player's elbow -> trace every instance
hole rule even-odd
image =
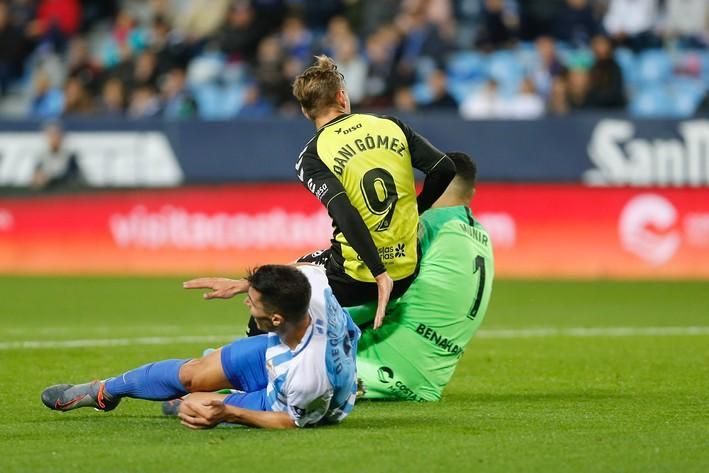
[[[456,174],[456,170],[455,163],[446,155],[438,164],[435,168],[434,171],[440,174],[441,178],[447,182],[452,181]]]
[[[289,417],[285,417],[287,418],[283,418],[278,422],[274,426],[275,429],[293,429],[298,427],[296,423]]]

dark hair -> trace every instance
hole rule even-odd
[[[264,265],[250,271],[247,279],[252,287],[261,294],[261,301],[267,313],[272,314],[277,313],[283,316],[287,322],[297,323],[303,319],[307,313],[311,294],[310,284],[305,275],[294,267],[285,265]]]
[[[467,154],[463,152],[448,152],[447,155],[454,163],[456,168],[456,177],[462,180],[472,188],[474,188],[476,184],[477,174],[477,166],[471,157]]]

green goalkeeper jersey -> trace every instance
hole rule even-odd
[[[383,326],[377,330],[365,330],[360,340],[357,359],[358,373],[367,391],[365,398],[389,398],[419,401],[438,400],[451,377],[470,340],[482,322],[489,302],[494,274],[492,245],[486,230],[475,220],[468,206],[434,208],[422,214],[419,231],[419,241],[422,252],[420,272],[411,287],[388,311]]]

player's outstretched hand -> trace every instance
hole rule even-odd
[[[249,287],[249,282],[243,279],[239,280],[235,280],[227,278],[213,277],[204,277],[190,280],[183,283],[183,288],[188,289],[210,289],[211,291],[204,294],[203,299],[216,299],[214,298],[227,299],[235,295],[247,292]]]
[[[375,277],[376,282],[378,289],[378,298],[377,309],[373,324],[373,329],[378,329],[382,325],[385,314],[387,304],[388,304],[393,287],[394,282],[386,271]]]
[[[222,400],[215,399],[209,400],[198,400],[192,401],[188,398],[183,401],[180,406],[180,411],[178,416],[184,426],[194,429],[206,429],[214,427],[224,420],[226,413],[226,407]]]

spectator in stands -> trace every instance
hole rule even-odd
[[[458,106],[457,102],[449,93],[447,89],[447,78],[445,72],[439,69],[436,69],[431,73],[427,79],[427,85],[432,95],[432,100],[423,107],[424,110],[456,110]]]
[[[539,60],[535,64],[530,72],[535,88],[545,99],[549,96],[554,79],[564,74],[565,67],[557,56],[555,42],[550,36],[540,36],[535,42],[535,46],[537,54]]]
[[[283,74],[283,70],[285,62],[285,55],[281,47],[279,39],[276,35],[272,35],[262,40],[258,48],[256,66],[252,72],[259,90],[259,95],[276,108],[288,100],[291,95],[291,87]]]
[[[598,33],[600,26],[595,17],[588,0],[566,0],[555,17],[553,27],[553,34],[556,39],[571,44],[579,46],[585,46],[589,44],[592,37]]]
[[[570,110],[568,99],[568,91],[564,74],[553,79],[547,103],[547,111],[553,115],[566,115]]]
[[[520,31],[520,36],[522,40],[527,41],[533,40],[542,35],[548,35],[552,32],[554,21],[565,0],[520,0],[519,5]]]
[[[437,26],[428,19],[424,5],[420,4],[414,8],[403,13],[397,18],[396,23],[402,35],[399,55],[395,70],[394,85],[411,85],[415,79],[416,63],[423,57],[428,57],[443,65],[443,59],[452,47],[440,33]]]
[[[123,66],[127,63],[135,51],[139,51],[145,48],[148,40],[148,36],[139,26],[135,20],[126,9],[121,9],[118,13],[111,30],[110,34],[102,48],[101,54],[104,64],[108,67]]]
[[[666,12],[665,37],[668,39],[679,39],[680,45],[692,48],[705,47],[709,46],[709,2],[706,0],[666,0],[665,4]]]
[[[366,92],[366,105],[372,107],[386,107],[391,105],[391,98],[394,90],[392,77],[395,63],[395,54],[398,44],[398,36],[395,30],[391,28],[384,27],[368,38],[366,44],[367,56],[369,64],[367,75]]]
[[[533,81],[528,77],[523,79],[520,88],[519,93],[510,99],[506,105],[504,115],[507,118],[523,120],[527,120],[539,118],[544,114],[545,108],[544,101],[541,96],[537,94]]]
[[[485,0],[483,10],[482,21],[476,42],[476,46],[486,51],[509,47],[513,45],[517,39],[518,35],[519,20],[516,11],[502,0]]]
[[[271,114],[273,108],[269,102],[262,97],[259,88],[256,84],[249,84],[245,96],[243,105],[236,116],[243,118],[261,118],[266,117]]]
[[[157,59],[155,54],[151,51],[146,50],[141,53],[134,59],[132,75],[129,81],[128,86],[130,90],[145,86],[155,89],[157,85],[158,74],[157,71]]]
[[[29,24],[28,29],[31,35],[39,41],[51,44],[56,51],[63,51],[66,45],[67,40],[77,33],[79,29],[81,20],[81,6],[78,0],[40,0],[37,7],[36,18]]]
[[[400,112],[408,113],[412,113],[416,111],[417,105],[414,97],[410,87],[401,87],[395,90],[393,102],[395,109]]]
[[[587,108],[588,104],[589,82],[589,75],[587,70],[581,67],[576,67],[569,70],[567,74],[565,83],[567,94],[567,102],[570,110],[577,110]]]
[[[179,67],[186,68],[192,56],[192,52],[190,47],[176,31],[171,30],[167,19],[163,16],[159,15],[154,17],[151,22],[151,26],[149,36],[149,46],[156,56],[156,67],[158,75],[162,75],[170,70],[174,67]]]
[[[64,98],[61,90],[53,85],[47,73],[42,68],[36,71],[34,79],[34,87],[33,96],[31,100],[29,114],[31,118],[42,119],[54,118],[60,115],[63,107]]]
[[[589,90],[587,100],[587,105],[592,108],[615,109],[623,108],[626,103],[623,77],[621,69],[617,62],[615,61],[613,53],[613,47],[609,38],[601,35],[594,37],[592,47],[594,58],[594,62],[589,72]]]
[[[465,119],[491,119],[504,117],[506,113],[506,103],[502,98],[498,90],[498,85],[495,80],[489,79],[482,89],[467,96],[462,103],[460,107],[460,114]]]
[[[627,46],[635,51],[658,46],[659,42],[653,32],[657,21],[657,0],[610,0],[608,10],[603,21],[604,28],[617,44]]]
[[[317,30],[321,30],[325,28],[331,18],[343,13],[344,9],[343,0],[299,0],[295,3],[301,4],[302,14],[303,18],[307,20],[307,26],[312,29]]]
[[[343,16],[335,16],[329,22],[326,32],[318,42],[317,50],[331,57],[335,55],[334,46],[340,42],[350,37],[355,35],[348,20]]]
[[[163,107],[163,117],[170,119],[185,119],[195,117],[198,111],[197,103],[186,87],[186,74],[184,70],[176,67],[169,72],[164,79],[162,85]]]
[[[64,105],[62,114],[65,116],[90,115],[94,110],[92,96],[82,82],[78,77],[70,77],[66,82],[64,86]]]
[[[96,25],[106,22],[111,19],[117,14],[119,2],[130,3],[128,0],[79,0],[82,6],[82,10],[80,32],[86,32]],[[151,11],[152,7],[148,2],[140,0],[140,4],[144,5],[144,10]],[[133,0],[133,3],[137,3],[137,0]]]
[[[378,0],[372,1],[359,2],[358,8],[360,20],[358,31],[363,37],[367,38],[374,34],[384,25],[392,24],[399,11],[401,0]]]
[[[295,14],[285,19],[284,23],[281,29],[280,40],[287,57],[297,59],[303,63],[307,63],[311,60],[313,41],[313,35],[305,26],[303,19]]]
[[[160,102],[155,89],[149,85],[141,85],[134,89],[132,93],[128,110],[128,116],[135,119],[152,118],[159,116],[161,111]]]
[[[221,27],[216,37],[219,44],[219,48],[227,55],[230,61],[243,62],[250,62],[254,59],[258,45],[267,32],[257,20],[256,13],[254,9],[248,1],[240,1],[233,4],[230,8],[225,22]]]
[[[175,12],[175,25],[176,29],[190,40],[195,41],[210,37],[218,30],[227,14],[231,0],[191,0],[177,3],[181,6]]]
[[[47,149],[37,156],[37,164],[34,171],[31,186],[34,190],[39,190],[82,183],[82,176],[78,164],[76,153],[67,149],[63,142],[63,132],[58,124],[50,124],[45,129],[45,134],[47,142]]]
[[[339,71],[344,75],[347,89],[348,95],[352,104],[357,105],[361,103],[364,97],[367,75],[367,65],[364,59],[360,55],[358,51],[358,42],[354,35],[340,37],[334,45],[334,59],[338,66]]]
[[[0,98],[4,97],[12,81],[20,76],[22,65],[22,57],[25,46],[24,36],[21,30],[13,23],[10,15],[10,11],[6,3],[0,3]]]
[[[99,115],[108,118],[115,118],[122,117],[125,112],[125,94],[123,82],[114,77],[115,78],[110,78],[104,83],[100,103],[97,111]]]
[[[89,49],[86,39],[82,37],[74,37],[69,44],[67,71],[68,78],[77,78],[87,89],[89,94],[94,95],[98,93],[100,86],[100,82],[101,68],[94,62],[90,56]]]

